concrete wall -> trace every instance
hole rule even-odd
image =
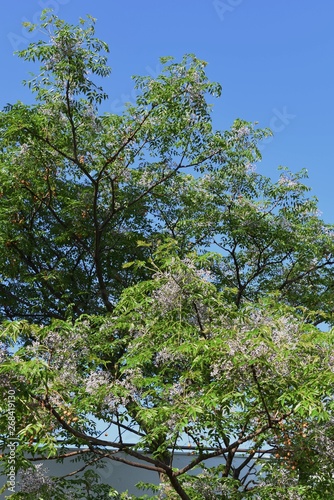
[[[139,495],[144,493],[148,494],[148,491],[138,490],[135,485],[139,482],[143,482],[159,484],[158,476],[156,473],[139,468],[130,466],[111,460],[104,460],[105,468],[94,469],[99,475],[102,483],[107,483],[118,491],[123,492],[127,490],[131,493]],[[82,467],[82,462],[74,463],[67,459],[62,463],[58,463],[54,460],[48,460],[43,462],[44,466],[48,468],[50,476],[61,476]],[[188,464],[190,460],[195,456],[185,452],[186,453],[175,453],[174,466],[180,468]],[[209,466],[216,466],[222,463],[222,458],[215,458],[205,462]],[[6,478],[2,475],[0,478],[0,487],[5,484]],[[4,495],[0,495],[0,499],[4,499],[11,492],[7,491]],[[242,457],[236,459],[235,465],[237,466],[241,463]],[[18,492],[19,490],[19,479],[17,479],[16,486]],[[119,454],[121,456],[125,457],[125,455]]]

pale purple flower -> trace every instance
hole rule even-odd
[[[53,481],[48,475],[49,470],[41,463],[22,471],[21,475],[20,488],[21,492],[28,494],[38,494],[39,492],[43,493],[47,492],[51,494],[53,485]]]

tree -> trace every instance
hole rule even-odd
[[[15,394],[16,438],[16,468],[26,470],[23,483],[29,489],[30,465],[24,453],[47,458],[69,459],[68,447],[76,447],[82,470],[104,458],[123,462],[156,471],[161,477],[160,494],[170,498],[290,498],[292,494],[307,498],[329,498],[333,487],[332,446],[333,329],[323,333],[318,324],[333,324],[333,226],[324,223],[318,215],[316,200],[308,197],[302,176],[283,169],[277,183],[255,171],[255,164],[261,159],[258,142],[270,132],[238,119],[227,132],[213,131],[208,98],[220,94],[220,86],[207,81],[204,63],[191,54],[178,63],[169,58],[162,59],[163,71],[157,78],[135,77],[138,98],[119,115],[100,112],[105,91],[89,78],[109,76],[104,43],[95,38],[92,17],[75,27],[46,12],[40,22],[49,39],[32,44],[18,55],[41,63],[40,73],[27,83],[35,94],[35,105],[9,104],[1,114],[1,269],[0,302],[2,318],[1,380],[5,415],[10,415],[7,394]],[[67,479],[52,482],[53,498],[81,498],[82,481]],[[90,498],[107,497],[108,488],[95,483],[94,474],[87,469],[84,484]],[[188,443],[196,452],[184,469],[174,470],[172,457]],[[51,486],[37,469],[35,482],[45,494]],[[6,418],[0,425],[4,448],[10,443]],[[221,467],[210,467],[210,457],[223,457]],[[14,495],[38,495],[37,487]],[[109,434],[105,437],[96,422],[104,422]],[[247,448],[240,465],[235,462],[239,452]],[[204,470],[195,477],[188,473],[200,466]],[[10,471],[9,454],[2,457]]]

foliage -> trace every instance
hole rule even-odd
[[[49,38],[32,44],[18,55],[41,64],[40,72],[28,83],[35,95],[35,105],[13,104],[1,112],[0,167],[1,185],[0,231],[1,385],[3,415],[9,415],[9,394],[15,394],[16,467],[28,479],[12,498],[47,494],[52,486],[53,498],[109,498],[128,498],[99,483],[90,466],[103,466],[106,460],[138,466],[159,474],[160,484],[148,492],[158,498],[209,499],[330,498],[333,487],[333,328],[333,227],[320,220],[315,199],[309,198],[303,181],[304,172],[294,174],[282,167],[277,183],[257,172],[254,165],[261,159],[258,144],[270,132],[238,119],[227,132],[213,131],[208,100],[220,94],[220,86],[207,80],[204,63],[191,54],[178,63],[169,58],[162,59],[163,71],[157,78],[135,77],[138,98],[119,115],[99,111],[107,96],[101,86],[92,81],[110,75],[105,54],[109,48],[95,37],[93,18],[72,27],[46,11],[40,24]],[[29,458],[77,461],[78,475],[47,479],[38,468],[32,471]],[[6,417],[0,423],[3,448],[12,442]],[[175,456],[189,447],[187,466],[175,467]],[[221,465],[213,467],[212,458],[221,458]],[[8,454],[3,456],[5,467],[10,470]],[[318,326],[326,321],[327,332]]]

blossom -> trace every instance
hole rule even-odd
[[[252,173],[256,171],[256,166],[253,164],[249,162],[248,161],[245,165],[245,168],[248,173]]]
[[[167,347],[163,347],[162,349],[156,352],[154,360],[154,365],[158,367],[160,367],[164,365],[171,365],[175,363],[179,364],[186,360],[186,357],[182,354],[176,352],[172,350]]]
[[[20,486],[21,492],[28,494],[47,493],[52,493],[53,481],[48,475],[49,470],[40,463],[21,472],[21,479]]]
[[[233,375],[232,371],[233,371],[234,366],[232,362],[233,361],[228,360],[224,361],[219,360],[218,362],[212,364],[211,371],[210,373],[212,378],[215,379],[219,380],[223,378],[226,380],[231,380]]]
[[[7,347],[4,343],[0,342],[0,363],[4,362],[7,358],[8,356],[8,352]]]
[[[281,175],[279,180],[278,183],[279,184],[288,187],[296,187],[298,184],[299,183],[290,178],[284,175]]]
[[[87,393],[92,394],[93,394],[101,387],[109,383],[110,379],[107,373],[100,371],[102,372],[93,372],[91,373],[86,381],[86,385],[85,389]]]
[[[249,135],[250,131],[249,127],[245,126],[243,126],[238,129],[236,134],[237,138],[242,138],[248,135]]]

